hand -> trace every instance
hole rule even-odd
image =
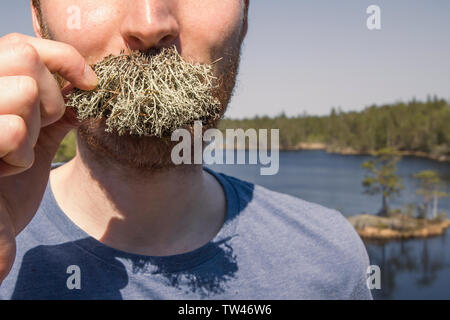
[[[48,181],[52,161],[62,140],[68,132],[79,124],[72,110],[66,110],[63,94],[76,87],[85,90],[93,90],[97,84],[97,77],[78,51],[69,45],[54,41],[35,38],[19,34],[11,34],[0,38],[0,284],[12,267],[15,256],[15,238],[31,220],[39,207]],[[52,73],[57,73],[71,84],[61,90]]]

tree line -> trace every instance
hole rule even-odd
[[[303,142],[315,142],[324,143],[330,151],[338,151],[350,148],[357,153],[370,153],[385,148],[392,148],[400,151],[425,153],[434,158],[450,158],[450,103],[444,99],[440,99],[436,97],[428,97],[426,101],[418,101],[414,99],[406,103],[402,102],[378,106],[372,105],[359,112],[354,111],[344,112],[339,108],[333,108],[328,116],[315,116],[304,114],[293,117],[288,117],[283,113],[275,117],[259,116],[249,119],[223,119],[219,125],[220,129],[231,128],[280,129],[280,149],[295,149]]]

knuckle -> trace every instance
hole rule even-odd
[[[31,45],[26,43],[20,42],[13,46],[13,49],[17,55],[20,59],[22,65],[26,67],[34,67],[40,63],[40,58],[38,53],[36,49]]]
[[[13,45],[20,43],[23,41],[23,35],[19,33],[10,33],[3,37],[3,40],[7,43]]]
[[[17,149],[22,145],[23,145],[27,138],[27,133],[25,121],[20,117],[19,116],[15,116],[10,118],[9,122],[10,138],[9,136],[10,141],[10,145],[12,149]]]
[[[18,90],[24,100],[25,104],[30,105],[32,105],[39,101],[39,88],[37,83],[35,79],[31,77],[27,76],[23,76],[19,78],[18,79],[18,84],[17,82]]]

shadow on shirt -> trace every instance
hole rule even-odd
[[[12,299],[122,299],[121,289],[125,288],[129,281],[129,273],[133,276],[140,275],[147,279],[142,281],[142,286],[148,286],[148,292],[132,292],[133,296],[142,296],[151,299],[158,299],[158,295],[151,294],[160,290],[170,295],[170,287],[175,288],[186,294],[194,294],[200,298],[222,293],[226,290],[226,282],[233,278],[238,268],[235,255],[233,255],[233,248],[227,244],[231,238],[224,239],[219,243],[211,244],[217,252],[213,257],[204,263],[187,270],[173,271],[173,265],[166,265],[158,261],[153,261],[151,257],[146,258],[121,260],[119,256],[112,256],[107,260],[101,259],[90,253],[83,251],[82,247],[93,240],[88,238],[53,246],[38,246],[28,251],[25,255],[22,262]],[[80,289],[69,289],[67,284],[68,280],[72,286],[77,282],[73,280],[74,271],[68,272],[68,267],[74,265],[80,267]],[[128,271],[123,261],[131,265]]]
[[[118,299],[173,299],[182,298],[193,299],[211,298],[215,295],[223,293],[228,289],[227,282],[234,278],[238,268],[238,257],[234,254],[232,240],[238,234],[232,234],[219,241],[208,243],[208,257],[184,270],[176,270],[176,265],[167,263],[153,257],[130,255],[116,250],[114,254],[106,254],[98,255],[86,250],[96,244],[96,250],[101,250],[101,245],[92,238],[87,238],[55,245],[41,245],[28,250],[23,257],[14,291],[11,298],[16,299]],[[240,200],[239,210],[227,218],[227,223],[236,218],[253,198],[253,185],[246,184],[246,191],[242,193],[237,190]],[[80,270],[80,289],[69,289],[67,282],[73,271],[68,273],[68,266],[78,266]],[[129,285],[129,276],[133,277],[133,285]]]

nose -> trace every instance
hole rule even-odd
[[[122,23],[120,30],[122,37],[130,49],[135,50],[147,50],[153,48],[159,48],[171,46],[175,43],[179,35],[179,24],[173,12],[172,0],[135,0],[129,1],[130,5],[127,9],[127,13]]]

